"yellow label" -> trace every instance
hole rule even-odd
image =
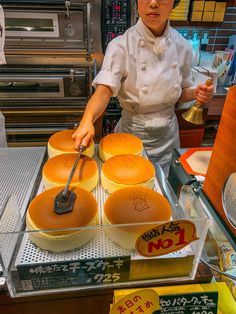
[[[161,308],[159,304],[159,295],[152,289],[141,289],[143,290],[138,290],[125,296],[113,305],[110,311],[110,314],[118,314],[123,313],[127,314],[138,313],[152,314],[155,311],[157,311],[161,309]]]
[[[185,220],[177,220],[169,222],[157,226],[144,232],[136,241],[136,248],[140,255],[147,257],[159,256],[174,252],[179,250],[186,246],[193,241],[197,240],[198,238],[196,235],[196,229],[195,225],[191,221]]]

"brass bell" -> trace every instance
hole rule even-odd
[[[182,113],[182,117],[187,121],[194,124],[199,124],[199,125],[204,123],[203,116],[203,103],[196,101],[191,107],[191,108],[186,111],[187,112]],[[211,79],[209,79],[204,83],[208,86],[211,86],[213,83]]]

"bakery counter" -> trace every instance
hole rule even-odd
[[[207,218],[202,211],[201,205],[195,202],[190,212],[187,204],[192,200],[184,194],[180,202],[169,198],[172,209],[172,219],[164,224],[164,228],[178,227],[179,220],[190,222],[196,233],[196,237],[181,249],[158,256],[145,257],[133,246],[128,249],[122,248],[108,236],[120,228],[126,233],[141,227],[140,224],[117,225],[107,225],[103,220],[103,205],[109,194],[101,187],[100,178],[98,184],[92,193],[98,202],[99,210],[99,218],[96,226],[78,228],[78,231],[89,232],[93,231],[94,235],[90,242],[80,248],[65,253],[53,253],[40,249],[29,240],[29,232],[40,233],[42,230],[26,231],[25,226],[25,215],[30,201],[44,190],[41,179],[41,171],[47,157],[46,149],[42,147],[34,148],[7,148],[0,151],[0,163],[2,168],[0,182],[1,195],[0,244],[0,253],[7,290],[3,288],[0,298],[0,308],[6,313],[29,313],[34,305],[35,313],[50,309],[50,313],[63,313],[63,309],[69,313],[73,313],[78,310],[83,313],[93,311],[104,314],[108,312],[109,304],[112,300],[113,290],[119,287],[141,287],[159,285],[177,284],[191,282],[205,282],[211,280],[211,273],[199,261],[207,230]],[[149,157],[155,166],[156,172],[154,190],[161,194],[165,193],[165,178],[163,179],[160,167],[155,163],[155,158]],[[141,225],[145,232],[155,232],[157,236],[159,225],[163,226],[163,222],[154,221]],[[96,146],[94,156],[101,174],[102,163],[97,154],[97,147]],[[50,230],[43,230],[50,236]]]
[[[32,313],[39,314],[43,313],[58,314],[62,314],[66,313],[70,314],[81,313],[85,313],[108,314],[110,306],[113,300],[113,289],[101,289],[97,290],[87,290],[82,292],[78,291],[62,293],[57,292],[39,296],[33,296],[14,298],[10,297],[6,292],[0,294],[0,312],[6,314],[28,314]]]
[[[109,313],[110,305],[113,301],[114,293],[114,288],[93,289],[89,289],[82,291],[68,291],[63,293],[54,291],[53,293],[49,293],[42,295],[11,298],[5,286],[5,289],[0,291],[0,312],[6,314],[32,314],[32,310],[34,314],[48,313],[53,314],[62,314],[69,313],[67,314],[86,313],[107,314]],[[194,282],[195,283],[201,283],[210,282],[212,278],[212,273],[204,265],[200,263],[198,269]],[[157,285],[151,284],[145,284],[135,285],[134,288],[153,287]],[[178,281],[159,284],[159,286],[173,284],[178,284]],[[123,288],[130,288],[128,282]],[[189,281],[181,282],[182,284],[189,283]]]

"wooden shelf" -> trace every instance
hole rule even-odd
[[[217,96],[219,97],[215,97],[208,103],[208,107],[207,120],[220,120],[224,105],[225,100],[225,96]]]

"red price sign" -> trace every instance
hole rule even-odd
[[[159,256],[167,254],[181,249],[186,246],[193,241],[197,240],[195,224],[190,221],[186,220],[176,220],[174,221],[168,222],[148,230],[138,237],[136,244],[136,249],[141,255],[146,257]]]

